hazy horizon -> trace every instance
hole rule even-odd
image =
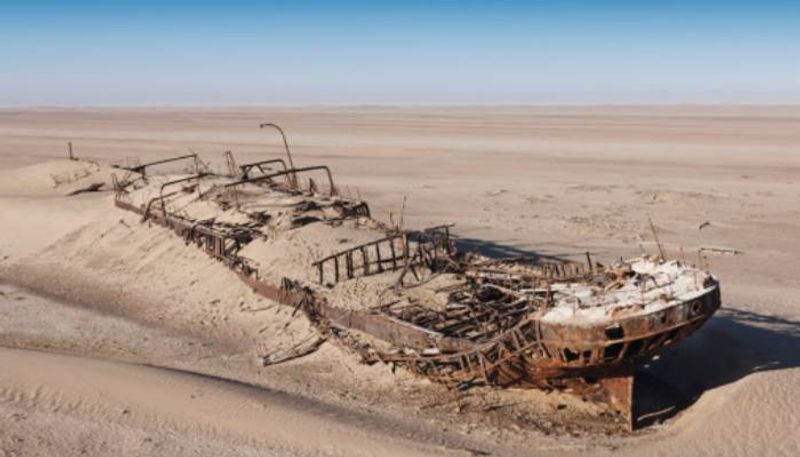
[[[222,6],[202,1],[113,3],[85,0],[65,3],[33,0],[3,2],[0,13],[0,106],[100,106],[333,106],[394,105],[398,106],[531,105],[800,105],[800,4],[780,1],[746,2],[707,0],[649,4],[631,1],[525,2],[346,2],[229,2]]]
[[[235,109],[280,108],[295,109],[318,108],[424,108],[476,108],[487,107],[510,108],[642,108],[650,107],[657,108],[678,108],[682,107],[691,108],[739,107],[800,108],[800,101],[784,103],[757,102],[753,103],[717,102],[695,103],[690,102],[594,103],[583,102],[567,103],[502,103],[498,102],[476,103],[463,102],[445,103],[409,103],[395,102],[373,103],[263,103],[145,103],[139,104],[129,103],[99,104],[95,103],[83,104],[79,103],[65,104],[0,104],[0,109],[40,109],[44,110],[73,109],[114,109],[163,108],[167,109],[176,108],[228,108]]]

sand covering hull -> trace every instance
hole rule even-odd
[[[224,176],[199,169],[197,157],[192,157],[195,172],[182,176],[161,177],[145,175],[146,164],[126,169],[123,179],[114,178],[116,207],[142,215],[142,220],[164,226],[234,270],[238,277],[263,296],[303,311],[323,335],[358,352],[366,362],[393,363],[454,388],[484,385],[566,389],[591,400],[605,403],[622,415],[630,427],[633,423],[633,362],[691,335],[720,307],[720,283],[709,273],[673,261],[645,258],[603,266],[588,258],[586,263],[560,261],[532,262],[528,259],[489,259],[472,253],[458,253],[448,225],[417,231],[403,231],[371,219],[367,203],[339,196],[328,167],[286,168],[274,173],[248,163]],[[368,234],[368,240],[318,256],[299,268],[266,269],[242,254],[261,242],[268,252],[270,244],[313,224],[351,238],[355,229]],[[337,291],[358,280],[388,283],[395,299],[377,305],[344,305],[333,297]],[[311,179],[306,187],[299,184],[298,174],[321,170],[327,172],[328,184],[325,192]],[[446,296],[445,303],[429,303],[410,293],[418,289]],[[197,210],[210,205],[220,211],[212,217],[199,216]],[[437,276],[450,279],[445,287],[433,287]],[[373,297],[354,297],[349,300],[369,302]]]

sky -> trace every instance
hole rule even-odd
[[[475,104],[800,103],[800,1],[683,0],[665,1],[394,1],[180,1],[0,0],[0,105],[164,105]]]

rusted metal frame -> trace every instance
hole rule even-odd
[[[452,378],[464,379],[470,377],[471,373],[460,374],[448,371],[443,373],[441,364],[449,364],[455,367],[460,365],[462,372],[465,367],[470,368],[473,353],[481,364],[482,375],[487,382],[498,382],[495,376],[514,377],[516,372],[505,366],[506,362],[519,356],[524,347],[519,340],[516,330],[522,328],[531,322],[522,322],[507,332],[485,344],[479,345],[476,350],[465,353],[458,353],[450,354],[446,357],[422,357],[408,358],[408,360],[418,360],[419,370],[431,377],[445,381]],[[710,312],[714,311],[703,303],[696,315],[672,327],[679,327],[685,330],[694,327],[695,321],[701,322],[707,319]],[[631,337],[633,341],[638,340],[642,341],[642,353],[652,346],[653,339],[644,337],[641,333]],[[548,370],[541,371],[556,374],[562,371],[566,374],[571,369],[577,369],[581,367],[574,367],[554,365]],[[359,328],[353,321],[353,313],[347,318],[348,328]],[[669,327],[659,329],[656,333],[667,334],[672,331]],[[684,330],[675,333],[674,341],[683,336]],[[530,347],[541,340],[535,337],[527,346]],[[383,328],[383,324],[374,324],[391,333],[392,328]],[[605,344],[614,344],[620,340],[613,340]],[[391,342],[394,337],[390,336],[384,339]],[[567,270],[562,268],[560,273],[556,267],[557,272],[562,274]],[[712,300],[705,296],[702,301]],[[340,311],[330,308],[332,313]],[[364,317],[356,314],[358,320]],[[606,371],[611,369],[598,367]],[[644,344],[645,339],[651,344]],[[425,328],[417,329],[425,332]]]
[[[396,344],[422,349],[433,346],[446,350],[463,350],[470,346],[468,342],[447,337],[431,330],[391,318],[385,315],[340,309],[329,305],[322,299],[315,296],[311,292],[307,292],[308,299],[312,301],[320,315],[336,325],[346,328],[363,331],[377,337]],[[285,304],[294,305],[291,294],[283,288],[272,286],[262,281],[240,274],[240,278],[260,294]]]
[[[137,180],[135,179],[130,181],[131,171],[126,169],[126,172],[122,178],[123,179],[119,179],[116,173],[111,173],[112,183],[112,187],[115,192],[115,196],[125,191],[127,187],[133,184]],[[141,177],[137,179],[142,179]]]
[[[480,343],[472,349],[466,351],[460,354],[450,354],[439,356],[428,357],[429,360],[441,360],[442,363],[446,363],[456,357],[469,356],[470,353],[477,353],[481,360],[481,370],[484,374],[505,360],[518,356],[519,354],[529,350],[541,341],[535,338],[527,341],[519,342],[522,347],[517,351],[510,352],[503,358],[499,360],[492,360],[486,355],[492,353],[493,348],[495,348],[504,341],[518,338],[519,334],[514,332],[530,322],[526,320],[519,323],[507,331],[484,343]]]
[[[142,222],[154,218],[153,214],[152,205],[156,202],[169,197],[180,193],[180,190],[176,190],[165,195],[162,195],[158,197],[155,197],[149,201],[145,209],[142,214],[143,215]],[[166,221],[166,215],[162,205],[161,212],[161,219]]]
[[[354,267],[353,263],[352,254],[351,252],[347,252],[345,255],[346,266],[347,274],[348,279],[352,279],[354,276]]]
[[[493,374],[499,371],[502,372],[504,367],[506,367],[508,362],[515,359],[520,359],[522,353],[530,349],[534,343],[529,344],[527,348],[523,348],[515,351],[509,351],[503,342],[498,342],[488,349],[474,351],[481,363],[480,370],[476,375],[473,368],[465,377],[473,379],[478,378],[482,379],[488,384],[493,384],[497,382],[501,384],[508,384],[512,383],[518,378],[510,376],[506,376],[507,379],[497,379],[493,381]],[[487,353],[492,355],[491,357]]]
[[[528,312],[532,310],[533,306],[514,309],[507,313],[500,314],[490,309],[484,309],[475,314],[471,314],[468,319],[459,320],[437,330],[445,334],[456,332],[459,328],[466,326],[474,326],[496,324],[498,320],[512,317],[511,314],[516,314]],[[521,302],[527,302],[525,299]],[[444,324],[448,324],[448,322],[444,322]]]
[[[225,234],[215,229],[181,217],[172,215],[169,220],[169,227],[179,234],[184,234],[189,240],[201,242],[206,252],[212,256],[227,263],[231,261],[226,254],[225,244],[230,238]]]
[[[548,338],[542,341],[547,344],[556,346],[568,344],[579,345],[586,347],[598,347],[602,348],[621,343],[629,343],[634,341],[648,339],[654,336],[680,329],[693,324],[708,317],[708,313],[702,313],[695,316],[687,318],[678,322],[642,332],[633,333],[629,331],[625,332],[626,336],[622,338],[614,339],[603,339],[599,338],[592,340],[560,339]],[[627,320],[632,321],[644,320],[650,316],[637,316]],[[588,329],[599,333],[603,331],[605,325]],[[569,329],[565,329],[554,332],[560,334],[565,332]],[[624,329],[626,325],[623,321],[618,321]],[[571,328],[569,333],[574,334]]]
[[[375,246],[376,260],[376,264],[378,271],[378,273],[382,273],[384,271],[382,263],[380,247],[380,243],[378,243],[373,246]]]
[[[382,307],[381,312],[391,317],[417,325],[424,326],[434,331],[441,332],[438,328],[431,328],[432,323],[439,321],[446,321],[446,317],[441,312],[424,307],[417,304],[409,304],[401,307]]]
[[[352,213],[359,216],[368,218],[371,217],[371,212],[367,203],[362,201],[358,204],[352,208]]]
[[[173,157],[168,158],[154,161],[132,167],[119,167],[141,174],[142,176],[146,176],[146,168],[157,165],[174,162],[182,160],[191,159],[195,162],[195,170],[197,173],[198,167],[198,157],[196,153],[192,153],[184,155]]]
[[[387,242],[393,247],[394,241],[400,237],[400,235],[391,235],[391,236],[359,245],[326,257],[313,263],[312,266],[318,268],[318,280],[320,284],[324,283],[324,264],[331,262],[335,262],[335,267],[338,267],[339,257],[345,257],[348,279],[354,278],[355,270],[351,255],[356,252],[360,252],[362,259],[361,267],[365,276],[370,275],[372,271],[370,267],[371,264],[369,252],[370,248],[374,248],[376,255],[376,274],[385,271],[384,263],[392,263],[392,269],[397,269],[398,264],[396,256],[392,247],[393,254],[392,258],[383,258],[380,249],[380,245]],[[340,275],[336,273],[336,282],[340,280]]]
[[[468,357],[472,354],[479,354],[481,358],[486,359],[486,354],[491,352],[493,347],[497,345],[499,341],[503,340],[508,335],[508,331],[489,341],[477,345],[461,353],[455,353],[437,356],[427,357],[430,360],[436,360],[442,363],[447,363],[460,357]],[[528,341],[520,351],[524,351],[529,349],[537,342],[533,341]],[[487,366],[484,360],[482,364],[484,369],[492,365]],[[518,325],[514,327],[520,327],[519,323]]]
[[[162,211],[164,214],[166,220],[168,214],[166,210],[165,198],[163,194],[165,188],[178,184],[189,181],[196,180],[197,191],[200,195],[199,184],[200,179],[209,175],[209,173],[198,173],[196,175],[167,182],[161,185],[159,193],[159,199],[161,203]]]
[[[476,277],[487,280],[502,280],[510,282],[532,282],[544,280],[556,280],[563,281],[572,279],[577,280],[584,278],[583,272],[577,271],[568,274],[564,274],[562,269],[560,274],[552,272],[546,267],[541,274],[537,274],[533,271],[516,271],[504,269],[499,264],[493,268],[485,266],[470,267],[466,274],[472,277]]]
[[[228,169],[229,175],[232,178],[236,176],[236,167],[237,169],[236,161],[231,150],[224,151],[224,155]]]
[[[337,257],[345,255],[352,252],[358,251],[364,248],[389,241],[399,238],[399,235],[392,235],[387,237],[365,243],[347,249],[326,257],[315,262],[311,265],[317,265],[317,264],[326,262]]]
[[[376,273],[381,273],[386,269],[385,264],[391,263],[391,270],[399,269],[398,259],[407,260],[409,253],[409,237],[415,238],[414,242],[418,245],[414,255],[419,254],[426,264],[433,267],[438,255],[434,249],[438,246],[450,255],[450,247],[449,228],[452,224],[428,228],[421,231],[404,232],[366,243],[329,256],[311,264],[319,270],[318,279],[320,283],[324,283],[324,269],[321,265],[340,256],[352,255],[352,252],[361,252],[362,261],[361,267],[365,275],[371,274],[370,264],[376,263]],[[391,258],[385,258],[381,253],[380,244],[387,242],[390,244]],[[403,249],[402,256],[398,256],[394,244],[397,239],[402,240]],[[374,247],[376,262],[370,262],[369,249]],[[424,246],[429,244],[434,248],[433,252]],[[440,236],[445,240],[441,243]],[[348,274],[348,279],[353,277]]]
[[[263,167],[263,166],[275,163],[279,163],[282,167],[283,171],[289,170],[283,159],[277,158],[279,159],[272,159],[253,162],[245,164],[239,166],[241,172],[241,176],[246,179],[250,177],[249,172],[254,168],[258,168],[263,174],[267,174]],[[289,179],[287,175],[287,180]]]
[[[700,323],[708,319],[709,315],[699,315],[681,323],[660,331],[655,331],[644,335],[640,335],[628,341],[628,343],[635,341],[642,341],[642,345],[635,355],[645,355],[668,345],[671,345],[686,337],[689,332],[687,330]],[[674,336],[668,341],[660,341],[657,346],[653,346],[654,338],[662,334],[666,334],[675,331]],[[627,356],[624,349],[620,356],[615,360],[621,360]]]
[[[526,351],[536,343],[530,342],[527,346],[515,351],[509,351],[505,344],[505,340],[503,339],[497,341],[494,347],[499,349],[496,356],[487,367],[490,370],[495,370],[499,367],[503,366],[508,361],[518,357],[521,353]]]
[[[531,265],[520,262],[527,261],[536,261],[526,257],[507,257],[505,258],[495,259],[479,262],[473,266],[478,269],[490,269],[494,268],[498,270],[508,272],[508,271],[523,274],[527,273],[533,276],[554,276],[570,270],[579,271],[587,267],[585,264],[572,261],[547,262]]]
[[[229,252],[230,249],[226,247],[226,244],[232,244],[236,251],[242,246],[242,242],[248,242],[252,239],[249,234],[245,236],[235,234],[222,231],[201,223],[190,221],[179,216],[172,215],[171,220],[174,226],[174,230],[179,233],[184,233],[189,240],[195,239],[194,234],[199,234],[213,240],[214,252],[215,256],[221,259],[232,260],[236,256],[236,252]],[[175,220],[179,221],[176,225]]]
[[[251,183],[255,183],[271,179],[278,176],[295,175],[298,173],[321,170],[325,171],[329,181],[330,189],[329,196],[336,196],[336,190],[330,169],[324,165],[319,165],[317,166],[311,166],[299,168],[292,168],[285,170],[252,178],[243,179],[235,182],[225,184],[221,187],[231,187],[243,184]],[[296,190],[296,185],[292,187]]]
[[[122,191],[122,189],[117,178],[116,173],[111,173],[112,185],[112,189],[114,190],[115,194],[115,195]]]
[[[430,377],[435,380],[447,382],[475,377],[475,371],[470,365],[474,353],[480,363],[479,377],[488,383],[501,382],[518,382],[514,371],[510,372],[504,367],[508,362],[528,352],[541,340],[537,338],[530,340],[524,347],[516,346],[520,351],[500,351],[498,345],[519,337],[516,332],[532,322],[521,322],[508,332],[491,341],[466,352],[431,357],[415,356],[405,356],[403,362],[417,365],[423,357],[426,365],[447,364],[457,364],[463,368],[465,359],[469,372],[461,373],[452,373],[442,379],[439,372]],[[610,397],[604,401],[625,415],[631,427],[632,407],[632,377],[630,372],[620,365],[600,365],[591,368],[601,375],[601,381],[607,378],[612,379],[621,378],[621,391],[610,384],[602,382],[600,387],[612,393],[616,393],[617,399]],[[536,376],[545,379],[551,377],[562,377],[572,383],[572,377],[581,374],[594,373],[595,371],[587,372],[587,367],[566,366],[554,359],[554,364],[544,366],[536,372]],[[714,309],[703,309],[693,319],[707,319]],[[690,328],[697,323],[685,322],[683,328]],[[509,379],[492,378],[497,372]],[[710,295],[703,300],[715,301]],[[536,319],[534,324],[542,324]],[[680,336],[678,331],[675,340]],[[537,335],[542,333],[537,331]]]
[[[468,342],[444,336],[436,332],[406,322],[395,320],[388,316],[352,310],[345,310],[330,306],[323,300],[315,299],[320,315],[334,324],[342,327],[365,332],[386,341],[392,342],[402,347],[411,347],[420,350],[431,347],[436,347],[446,351],[451,350],[462,351],[468,347]]]
[[[114,203],[117,207],[125,210],[133,212],[140,215],[144,214],[144,210],[135,206],[129,202],[123,200],[119,198],[115,198]]]
[[[432,244],[435,248],[440,247],[444,249],[448,254],[452,254],[452,247],[449,229],[455,225],[454,223],[449,223],[426,228],[422,230],[405,232],[406,237],[419,244]]]
[[[392,269],[396,270],[398,268],[396,251],[395,246],[395,242],[394,244],[395,239],[390,240],[390,248],[392,265]]]
[[[290,167],[293,171],[295,169],[290,149],[288,143],[286,135],[282,128],[276,124],[272,123],[262,123],[258,128],[271,127],[277,130],[280,134],[284,144],[285,150]],[[297,189],[298,187],[296,173],[297,169],[291,173],[290,178],[292,188]]]
[[[165,219],[161,222],[164,226],[170,228],[179,235],[183,235],[187,240],[201,245],[206,253],[224,263],[235,271],[238,271],[252,276],[254,270],[249,261],[237,254],[242,245],[240,240],[235,235],[218,230],[213,227],[175,215],[168,215],[169,219]],[[225,246],[232,242],[237,252],[230,252]]]
[[[546,338],[542,340],[544,347],[555,348],[560,358],[565,347],[580,355],[574,360],[561,362],[564,369],[587,367],[587,365],[598,366],[619,362],[627,358],[649,354],[669,344],[673,344],[684,338],[690,329],[700,324],[709,317],[713,310],[707,312],[669,326],[646,332],[633,334],[622,339],[589,342],[585,341]],[[606,347],[622,344],[621,350],[612,358],[607,358],[603,356]],[[653,341],[662,335],[673,333],[673,337],[667,344],[663,341],[656,346],[653,345]],[[585,350],[591,350],[594,356],[588,361],[580,356]],[[631,344],[638,341],[636,355],[629,352]],[[548,352],[552,353],[549,348]]]
[[[311,194],[315,194],[319,192],[319,190],[313,178],[309,178],[308,181],[308,189]]]
[[[167,214],[164,199],[169,196],[175,195],[178,191],[165,195],[163,193],[165,188],[177,184],[194,180],[198,180],[211,174],[207,173],[198,173],[198,174],[166,182],[160,187],[159,196],[152,199],[147,204],[144,214],[144,220],[148,218],[153,203],[157,201],[161,201],[161,208],[166,220]]]
[[[370,267],[369,269],[370,262],[367,249],[367,245],[362,245],[357,249],[361,252],[362,258],[362,265],[364,276],[368,276],[370,273]]]
[[[333,203],[332,207],[339,212],[341,216],[337,218],[327,218],[326,221],[330,222],[347,220],[354,217],[364,217],[368,218],[372,216],[368,205],[364,202],[359,202],[357,205],[349,206],[340,203],[342,201]],[[318,189],[315,184],[315,189]]]
[[[159,217],[153,217],[157,222],[166,227],[171,228],[178,234],[182,234],[189,237],[191,241],[202,241],[207,248],[209,247],[204,238],[199,240],[191,235],[191,232],[196,232],[204,237],[213,239],[212,246],[218,246],[213,250],[205,249],[213,256],[227,265],[235,271],[246,276],[250,276],[257,275],[257,271],[250,265],[250,261],[233,253],[228,253],[224,246],[227,241],[234,241],[241,248],[240,241],[230,234],[225,233],[210,227],[186,219],[180,216],[167,214],[164,210]],[[125,202],[115,200],[115,205],[121,208],[144,215],[147,210],[143,210]]]

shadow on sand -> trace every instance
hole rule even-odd
[[[636,428],[642,428],[672,417],[695,403],[705,391],[734,382],[755,372],[800,367],[800,322],[773,317],[733,308],[723,308],[693,335],[676,345],[663,350],[657,360],[648,360],[637,364],[635,391],[635,400],[637,413]]]
[[[584,252],[552,254],[544,254],[529,250],[519,248],[509,245],[483,240],[468,238],[456,238],[456,247],[458,252],[474,252],[495,259],[509,257],[525,257],[529,262],[534,264],[545,261],[550,262],[561,262],[566,261],[569,256],[584,256]]]

